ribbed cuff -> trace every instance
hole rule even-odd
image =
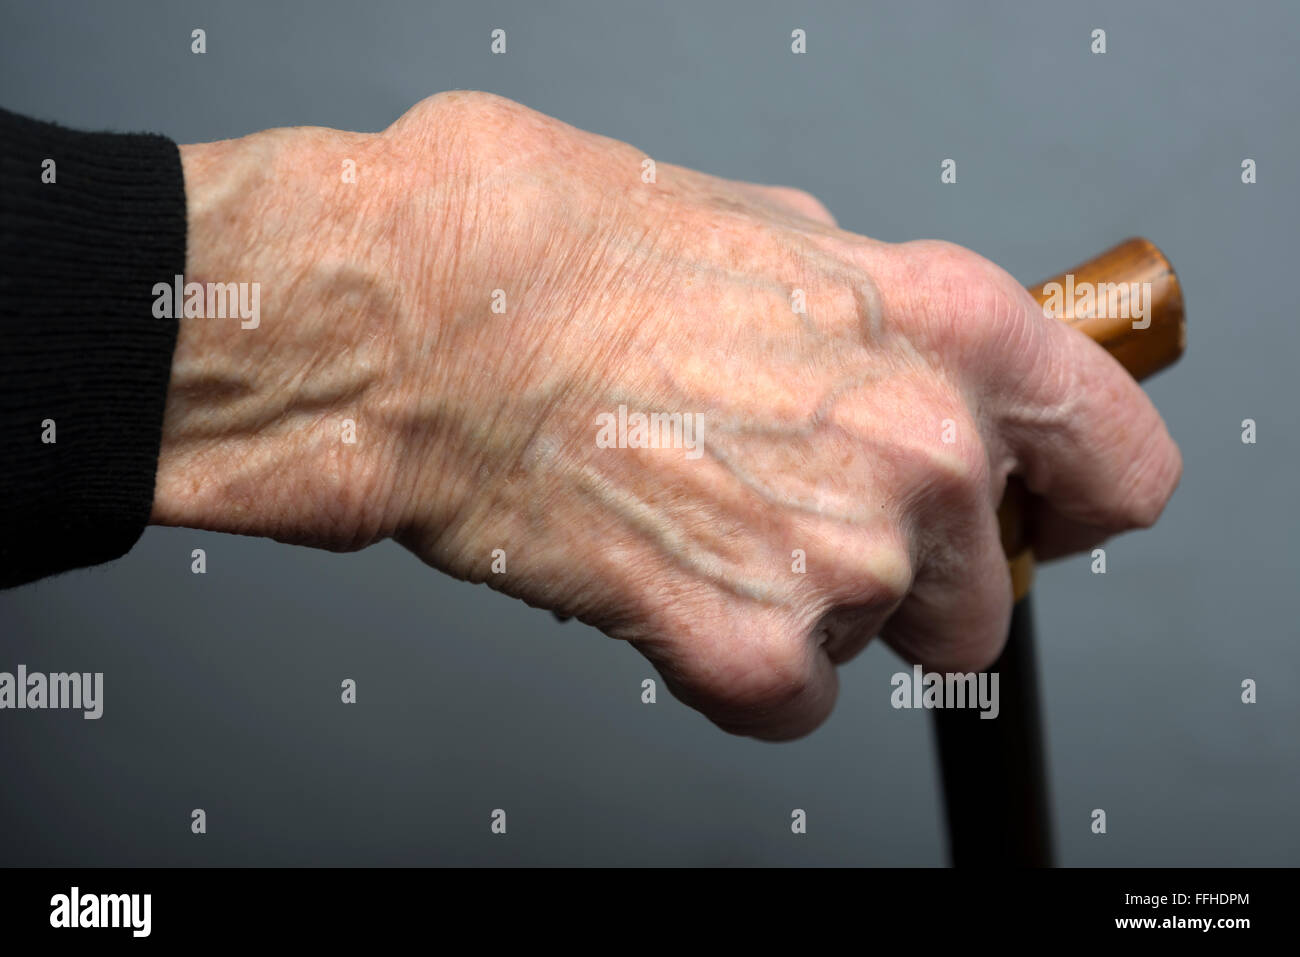
[[[0,587],[10,587],[54,573],[119,558],[137,542],[151,511],[170,365],[177,332],[175,319],[154,319],[152,286],[184,272],[186,232],[184,181],[177,145],[162,136],[76,132],[0,110],[0,447]]]

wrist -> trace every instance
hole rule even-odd
[[[180,147],[187,199],[188,240],[181,303],[167,293],[178,332],[169,385],[151,522],[262,536],[338,549],[360,547],[389,533],[390,441],[379,411],[387,406],[385,371],[389,364],[389,289],[377,262],[383,256],[363,233],[356,185],[343,180],[344,160],[364,163],[373,137],[327,130],[271,130],[240,139]]]

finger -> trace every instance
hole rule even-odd
[[[1154,525],[1181,478],[1182,458],[1154,405],[1132,377],[1096,343],[1057,321],[1043,317],[1037,327],[1044,330],[1041,366],[1036,378],[1023,363],[1017,371],[1026,377],[1021,394],[1002,404],[998,428],[1028,489],[1044,500],[1047,508],[1039,508],[1045,552],[1076,549],[1111,533]]]
[[[1062,515],[1043,499],[1029,498],[1026,503],[1029,511],[1026,522],[1034,555],[1039,561],[1048,561],[1083,552],[1089,551],[1112,536],[1112,532],[1102,527],[1072,520]]]
[[[766,610],[737,614],[727,612],[699,615],[668,611],[673,621],[661,635],[632,639],[631,643],[653,663],[674,695],[730,733],[770,740],[787,740],[803,736],[822,724],[833,708],[839,686],[835,669],[824,649],[797,625],[784,620],[776,612]]]
[[[1044,312],[1015,280],[993,264],[964,249],[942,243],[905,244],[896,248],[903,272],[890,283],[896,302],[921,329],[929,347],[957,357],[958,375],[964,378],[986,423],[995,471],[1020,473],[1030,491],[1042,497],[1066,520],[1114,532],[1151,525],[1158,517],[1181,476],[1181,457],[1154,406],[1131,376],[1094,341]]]
[[[985,669],[995,661],[1006,640],[1011,615],[1012,589],[1006,559],[1002,551],[996,514],[987,504],[970,512],[965,521],[949,527],[941,544],[924,563],[910,593],[885,625],[881,637],[907,661],[942,671],[961,672]]]

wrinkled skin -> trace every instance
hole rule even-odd
[[[886,244],[845,232],[810,194],[728,181],[663,163],[643,182],[644,153],[486,94],[457,92],[428,98],[379,135],[296,128],[182,148],[191,214],[187,280],[261,282],[261,325],[253,331],[223,319],[182,319],[164,431],[153,520],[349,551],[392,536],[434,567],[588,622],[644,652],[678,696],[729,731],[776,739],[806,734],[829,714],[837,689],[835,669],[878,634],[906,658],[943,671],[987,667],[1005,640],[1011,593],[994,514],[1008,475],[1019,474],[1036,496],[1039,555],[1060,555],[1156,520],[1181,476],[1180,455],[1145,394],[1097,345],[1044,316],[1012,276],[968,250],[937,241]],[[597,416],[623,404],[631,411],[702,414],[701,451],[597,447]],[[493,549],[507,553],[507,573],[492,572]],[[356,422],[356,444],[339,440],[347,418]],[[356,161],[356,183],[342,182],[343,160]],[[495,289],[505,292],[505,313],[491,311]]]

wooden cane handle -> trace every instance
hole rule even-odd
[[[1185,349],[1184,305],[1180,284],[1171,264],[1154,244],[1143,238],[1130,238],[1073,269],[1027,288],[1041,306],[1099,343],[1139,381],[1173,364]],[[1025,520],[1027,492],[1017,479],[1011,479],[999,511],[1003,548],[1007,556],[1017,601],[1027,593],[1033,577],[1033,556]]]

